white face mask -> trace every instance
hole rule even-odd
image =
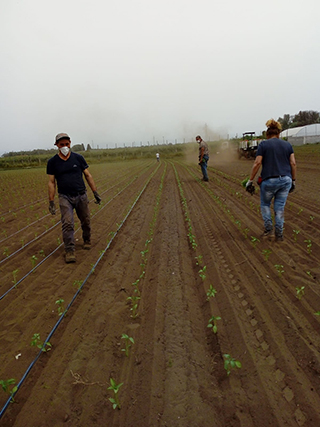
[[[62,147],[59,149],[61,153],[65,156],[67,156],[70,150],[70,148],[66,146],[65,146],[63,147]]]

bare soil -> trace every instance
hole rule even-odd
[[[91,201],[92,223],[92,247],[89,252],[82,249],[81,231],[77,230],[77,263],[65,265],[58,211],[55,219],[47,214],[46,179],[44,170],[38,170],[37,186],[27,182],[27,173],[19,185],[22,198],[1,205],[2,224],[0,270],[1,274],[0,293],[0,340],[1,356],[0,379],[14,378],[17,385],[32,363],[32,367],[0,420],[0,425],[20,427],[104,426],[237,427],[296,426],[315,427],[320,425],[320,316],[314,314],[320,311],[320,196],[319,191],[320,171],[318,162],[298,158],[297,190],[289,196],[286,208],[284,242],[262,240],[263,226],[259,208],[259,190],[251,197],[240,184],[250,171],[253,161],[229,157],[223,153],[211,157],[209,164],[209,183],[202,182],[199,166],[182,161],[146,161],[91,166],[91,170],[104,199],[100,208]],[[30,345],[32,336],[38,332],[44,341],[54,327],[50,340],[52,351],[43,352],[34,364],[39,349]],[[118,395],[121,409],[112,409],[110,379],[121,385]],[[64,317],[59,317],[57,300],[63,298],[65,309],[77,291],[80,282],[84,285]],[[241,362],[242,367],[233,369],[229,376],[224,368],[224,353]],[[123,333],[134,339],[127,358],[124,351]],[[140,293],[136,315],[130,300],[137,285]],[[212,316],[216,317],[217,333],[208,327]],[[0,406],[5,405],[9,396],[0,390]],[[206,297],[211,284],[217,292],[215,297]],[[16,270],[18,285],[8,292],[13,285]],[[37,267],[32,273],[32,256]]]

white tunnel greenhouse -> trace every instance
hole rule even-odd
[[[298,145],[318,143],[320,142],[320,123],[315,123],[317,124],[312,124],[304,126],[287,129],[280,133],[280,138],[285,138],[293,145]]]

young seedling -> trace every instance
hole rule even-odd
[[[313,278],[312,273],[309,271],[306,272],[306,273],[309,277]]]
[[[45,256],[44,250],[40,250],[39,253],[40,256],[44,258]]]
[[[110,382],[111,386],[107,388],[109,389],[107,390],[113,390],[114,394],[114,398],[109,398],[109,400],[112,404],[113,408],[114,409],[118,408],[120,411],[121,407],[119,400],[118,395],[118,394],[120,387],[124,384],[122,383],[121,383],[117,385],[114,379],[110,378]]]
[[[254,248],[256,247],[257,243],[261,242],[260,241],[257,237],[251,236],[251,242]]]
[[[12,379],[4,380],[0,380],[0,384],[2,388],[5,393],[9,393],[11,396],[11,400],[12,404],[14,402],[13,395],[17,390],[17,386],[15,386],[15,379],[11,378]],[[13,385],[14,386],[13,388],[10,389],[9,387]]]
[[[246,240],[248,236],[248,232],[251,231],[247,228],[246,227],[243,231],[243,233]]]
[[[132,344],[134,344],[134,339],[126,334],[122,334],[121,339],[124,339],[125,341],[125,348],[120,350],[123,351],[124,351],[126,356],[128,357],[129,355],[129,349],[130,349]]]
[[[59,299],[55,302],[58,306],[58,314],[59,316],[63,315],[63,314],[65,310],[63,305],[64,301],[65,300],[61,298]]]
[[[217,331],[217,327],[216,322],[217,320],[221,320],[221,317],[220,316],[214,317],[216,316],[212,316],[209,320],[209,324],[207,326],[208,328],[212,328],[213,331],[216,335]]]
[[[301,300],[303,296],[306,293],[304,292],[305,286],[300,287],[302,288],[296,287],[296,295],[299,300]]]
[[[141,298],[139,296],[135,295],[131,296],[133,297],[128,297],[127,300],[131,301],[132,307],[131,306],[130,311],[132,311],[132,315],[131,316],[132,318],[136,318],[138,315],[137,311],[138,307],[138,302]]]
[[[201,277],[202,281],[204,281],[206,277],[206,273],[205,275],[206,270],[206,266],[202,266],[204,267],[198,271],[200,272],[198,272],[200,277]]]
[[[76,286],[79,290],[82,284],[82,281],[80,280],[76,280],[73,282],[73,286]]]
[[[281,277],[284,272],[283,267],[283,265],[274,265],[274,266],[276,269],[278,273],[279,277]]]
[[[15,286],[17,282],[17,275],[19,271],[19,269],[17,269],[12,272],[13,276],[13,278],[12,282]]]
[[[301,215],[299,214],[303,212],[303,208],[300,208],[298,212],[298,215]]]
[[[300,230],[293,230],[293,234],[294,232],[293,236],[295,243],[297,240],[297,236],[300,232]]]
[[[34,268],[37,260],[38,258],[37,259],[36,255],[33,255],[31,258],[31,259],[32,268]]]
[[[58,236],[57,241],[57,245],[60,246],[61,244],[61,240]]]
[[[307,243],[307,252],[310,254],[312,251],[311,246],[312,248],[312,243],[310,239],[304,240],[305,243]]]
[[[314,216],[310,215],[310,221],[312,222],[314,220]]]
[[[272,251],[268,249],[264,249],[262,252],[262,253],[264,256],[266,261],[268,261],[269,257],[272,252]]]
[[[4,254],[7,258],[9,255],[9,248],[7,247],[5,247],[3,252],[3,256]]]
[[[213,287],[211,284],[207,292],[207,299],[208,301],[211,297],[215,297],[215,295],[217,292]]]
[[[314,313],[315,315],[320,316],[320,311],[318,311]]]
[[[228,354],[223,354],[224,362],[224,368],[227,372],[228,377],[229,376],[231,372],[232,369],[241,368],[242,366],[241,362],[232,357]]]
[[[196,263],[196,265],[202,265],[203,256],[201,255],[197,256],[199,257],[195,257]]]
[[[35,333],[32,338],[31,342],[31,346],[35,346],[42,350],[44,352],[50,351],[52,346],[49,342],[42,343],[39,333]],[[45,347],[48,346],[48,348]]]

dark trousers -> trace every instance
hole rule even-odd
[[[75,247],[74,234],[74,215],[73,211],[75,210],[78,217],[81,223],[82,232],[82,236],[84,241],[90,241],[91,234],[90,219],[90,212],[88,206],[89,202],[86,191],[84,194],[75,196],[70,196],[59,194],[59,202],[61,215],[62,229],[63,239],[66,251],[73,251]]]

